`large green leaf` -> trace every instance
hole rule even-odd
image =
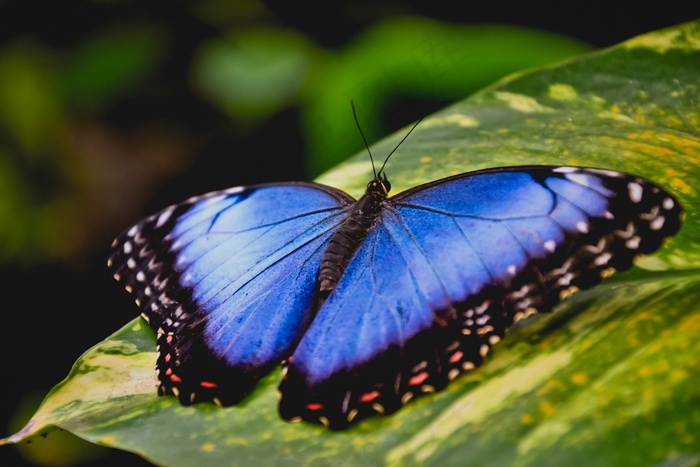
[[[26,427],[1,443],[18,443],[59,427],[96,443],[136,452],[157,464],[178,465],[308,464],[313,465],[439,464],[444,465],[692,465],[700,463],[700,326],[699,291],[700,236],[697,187],[700,183],[700,20],[635,38],[615,47],[548,68],[513,76],[425,120],[393,158],[387,170],[396,189],[455,173],[491,166],[523,164],[573,164],[617,169],[645,175],[671,190],[686,208],[687,218],[681,232],[657,254],[642,259],[634,270],[608,279],[595,289],[577,294],[550,315],[534,316],[514,327],[482,367],[457,379],[443,392],[417,399],[392,416],[369,419],[343,432],[332,432],[318,425],[284,423],[277,415],[276,388],[282,375],[275,370],[241,405],[223,410],[207,403],[183,408],[174,399],[155,396],[155,338],[139,318],[81,356],[66,380],[55,387]],[[362,154],[322,177],[323,181],[360,194],[372,170]],[[373,154],[387,154],[401,135],[395,135],[373,147]]]

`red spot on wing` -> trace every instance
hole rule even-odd
[[[176,375],[175,374],[171,374],[170,376],[170,380],[175,383],[180,383],[182,382],[181,378],[180,378]]]
[[[205,388],[216,388],[217,386],[217,384],[213,382],[206,381],[202,381],[201,383],[200,381],[200,386],[204,387]]]
[[[454,352],[449,359],[449,362],[452,363],[456,363],[462,360],[463,356],[464,356],[463,352],[459,351]]]
[[[373,401],[375,399],[380,396],[380,393],[376,390],[371,391],[371,392],[363,394],[360,398],[360,402],[364,402],[365,403]]]
[[[313,411],[319,410],[323,408],[323,405],[319,403],[310,403],[306,405],[306,407],[307,409]]]
[[[422,372],[417,374],[410,378],[408,382],[409,385],[419,385],[423,383],[429,376],[429,373],[425,371]]]

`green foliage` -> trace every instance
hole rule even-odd
[[[177,92],[191,99],[199,98],[222,112],[218,130],[239,136],[253,131],[286,109],[299,108],[303,115],[309,173],[317,174],[344,159],[362,144],[351,117],[349,99],[358,98],[366,130],[373,139],[386,132],[379,121],[381,110],[394,93],[455,101],[509,72],[574,55],[589,48],[565,37],[514,27],[482,27],[454,26],[408,18],[381,23],[349,46],[335,50],[324,49],[297,31],[268,26],[221,25],[224,35],[192,40],[190,56],[173,57],[175,44],[182,40],[173,24],[124,21],[97,30],[67,49],[50,48],[31,36],[15,38],[0,50],[0,221],[0,261],[33,262],[77,257],[110,241],[100,234],[117,231],[140,210],[164,178],[181,171],[217,133],[217,128],[203,136],[167,120],[152,122],[133,110],[128,115],[129,124],[138,126],[142,118],[149,123],[127,133],[105,121],[114,108],[140,100],[148,115],[163,113],[161,97]],[[222,17],[244,17],[238,6],[208,2],[192,9],[208,22],[215,23]],[[183,76],[169,76],[176,66]],[[187,90],[175,90],[180,79]],[[186,107],[191,101],[170,104]]]
[[[196,88],[215,105],[225,111],[233,117],[244,121],[268,118],[297,100],[308,75],[311,71],[313,58],[316,52],[310,42],[298,32],[267,28],[247,30],[227,38],[210,42],[200,49],[197,62],[193,68]]]
[[[100,34],[88,39],[69,54],[59,54],[29,39],[19,39],[0,50],[0,138],[0,231],[0,261],[14,260],[31,264],[41,259],[50,260],[75,256],[86,244],[86,230],[96,230],[94,213],[102,207],[97,205],[105,188],[98,162],[84,158],[79,141],[81,119],[94,114],[143,83],[153,69],[161,42],[154,30],[125,28]]]
[[[66,58],[61,78],[62,96],[69,105],[78,109],[83,113],[89,111],[93,112],[129,92],[146,84],[161,64],[164,56],[165,41],[164,32],[153,25],[138,25],[102,30],[85,40],[74,49],[70,56]]]
[[[390,130],[383,121],[390,104],[401,97],[448,102],[459,100],[510,73],[527,68],[544,65],[588,51],[590,47],[579,42],[546,32],[517,27],[494,25],[471,26],[447,24],[421,18],[409,17],[380,23],[328,60],[320,70],[312,76],[307,90],[304,109],[304,125],[309,145],[309,169],[312,174],[317,174],[334,166],[344,160],[348,152],[360,151],[363,147],[347,105],[354,98],[362,127],[369,141],[377,140]]]
[[[155,393],[155,338],[140,317],[81,356],[67,379],[54,388],[26,427],[3,443],[17,443],[59,427],[95,443],[133,451],[158,464],[309,465],[607,465],[688,465],[700,463],[700,405],[698,277],[700,258],[699,200],[700,172],[700,25],[700,20],[635,38],[616,47],[542,69],[515,75],[427,118],[392,159],[387,170],[397,190],[448,175],[489,166],[527,164],[575,164],[624,170],[649,177],[672,191],[686,208],[687,218],[681,232],[657,254],[640,260],[638,269],[610,278],[595,289],[577,294],[549,316],[534,316],[514,328],[482,367],[454,381],[445,391],[413,401],[393,416],[368,419],[341,433],[315,425],[286,423],[278,418],[276,390],[281,376],[278,370],[267,376],[241,405],[223,410],[207,403],[183,408],[172,398],[158,398]],[[358,155],[321,179],[358,195],[372,172],[365,154]],[[388,154],[403,132],[374,145],[374,154]]]

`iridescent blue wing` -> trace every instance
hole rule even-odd
[[[222,405],[233,405],[250,391],[258,379],[290,354],[315,314],[314,297],[317,270],[324,247],[337,224],[354,200],[340,191],[317,184],[289,183],[235,188],[198,197],[168,208],[136,225],[115,240],[108,265],[115,276],[134,295],[143,315],[157,332],[159,353],[157,364],[161,394],[175,394],[183,404],[212,400]]]
[[[635,256],[657,250],[664,239],[678,231],[682,209],[672,196],[646,180],[614,172],[579,168],[523,167],[499,169],[464,174],[423,185],[386,200],[380,217],[292,355],[281,389],[280,414],[285,418],[321,422],[337,430],[376,412],[391,413],[414,396],[440,389],[459,374],[480,364],[492,345],[502,338],[508,325],[530,313],[548,311],[572,291],[592,287],[609,271],[629,269]]]

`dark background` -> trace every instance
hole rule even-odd
[[[17,41],[30,41],[60,55],[96,31],[129,21],[151,22],[167,28],[171,40],[148,82],[95,108],[77,106],[72,114],[73,132],[82,145],[105,144],[105,150],[117,154],[101,167],[115,173],[110,182],[115,194],[106,203],[132,196],[128,205],[108,222],[87,229],[90,238],[76,237],[79,246],[64,254],[46,255],[18,250],[1,258],[0,275],[4,299],[0,353],[3,363],[0,414],[1,437],[18,430],[7,425],[12,418],[18,423],[17,407],[28,403],[28,417],[47,391],[66,376],[74,361],[86,350],[115,331],[138,314],[132,300],[108,275],[105,265],[109,244],[119,231],[150,212],[193,195],[229,186],[287,179],[307,179],[311,176],[305,168],[305,142],[299,130],[299,108],[291,104],[252,126],[232,118],[197,95],[191,88],[189,70],[197,46],[248,22],[299,29],[317,44],[330,50],[342,48],[369,26],[391,16],[412,14],[460,24],[507,23],[559,33],[599,47],[610,46],[633,36],[700,17],[700,5],[692,6],[692,2],[659,2],[650,6],[635,5],[635,10],[613,8],[610,2],[596,6],[586,3],[541,7],[524,3],[514,6],[489,1],[479,5],[454,2],[382,1],[291,2],[287,1],[243,2],[239,20],[234,10],[225,26],[210,23],[193,13],[195,2],[141,1],[30,0],[21,2],[0,1],[0,50]],[[404,98],[394,101],[383,117],[387,128],[393,131],[445,105],[446,101]],[[37,196],[50,197],[57,183],[52,167],[19,165],[29,184],[37,187]],[[178,162],[161,166],[151,160],[147,163],[122,155],[144,149],[142,139],[154,134],[166,141],[158,147]],[[108,462],[150,465],[134,454],[110,450],[106,456],[83,465],[104,465]],[[0,447],[0,465],[23,465],[28,463],[12,446]],[[53,465],[68,465],[81,461],[55,459]],[[182,156],[182,146],[194,156]]]

